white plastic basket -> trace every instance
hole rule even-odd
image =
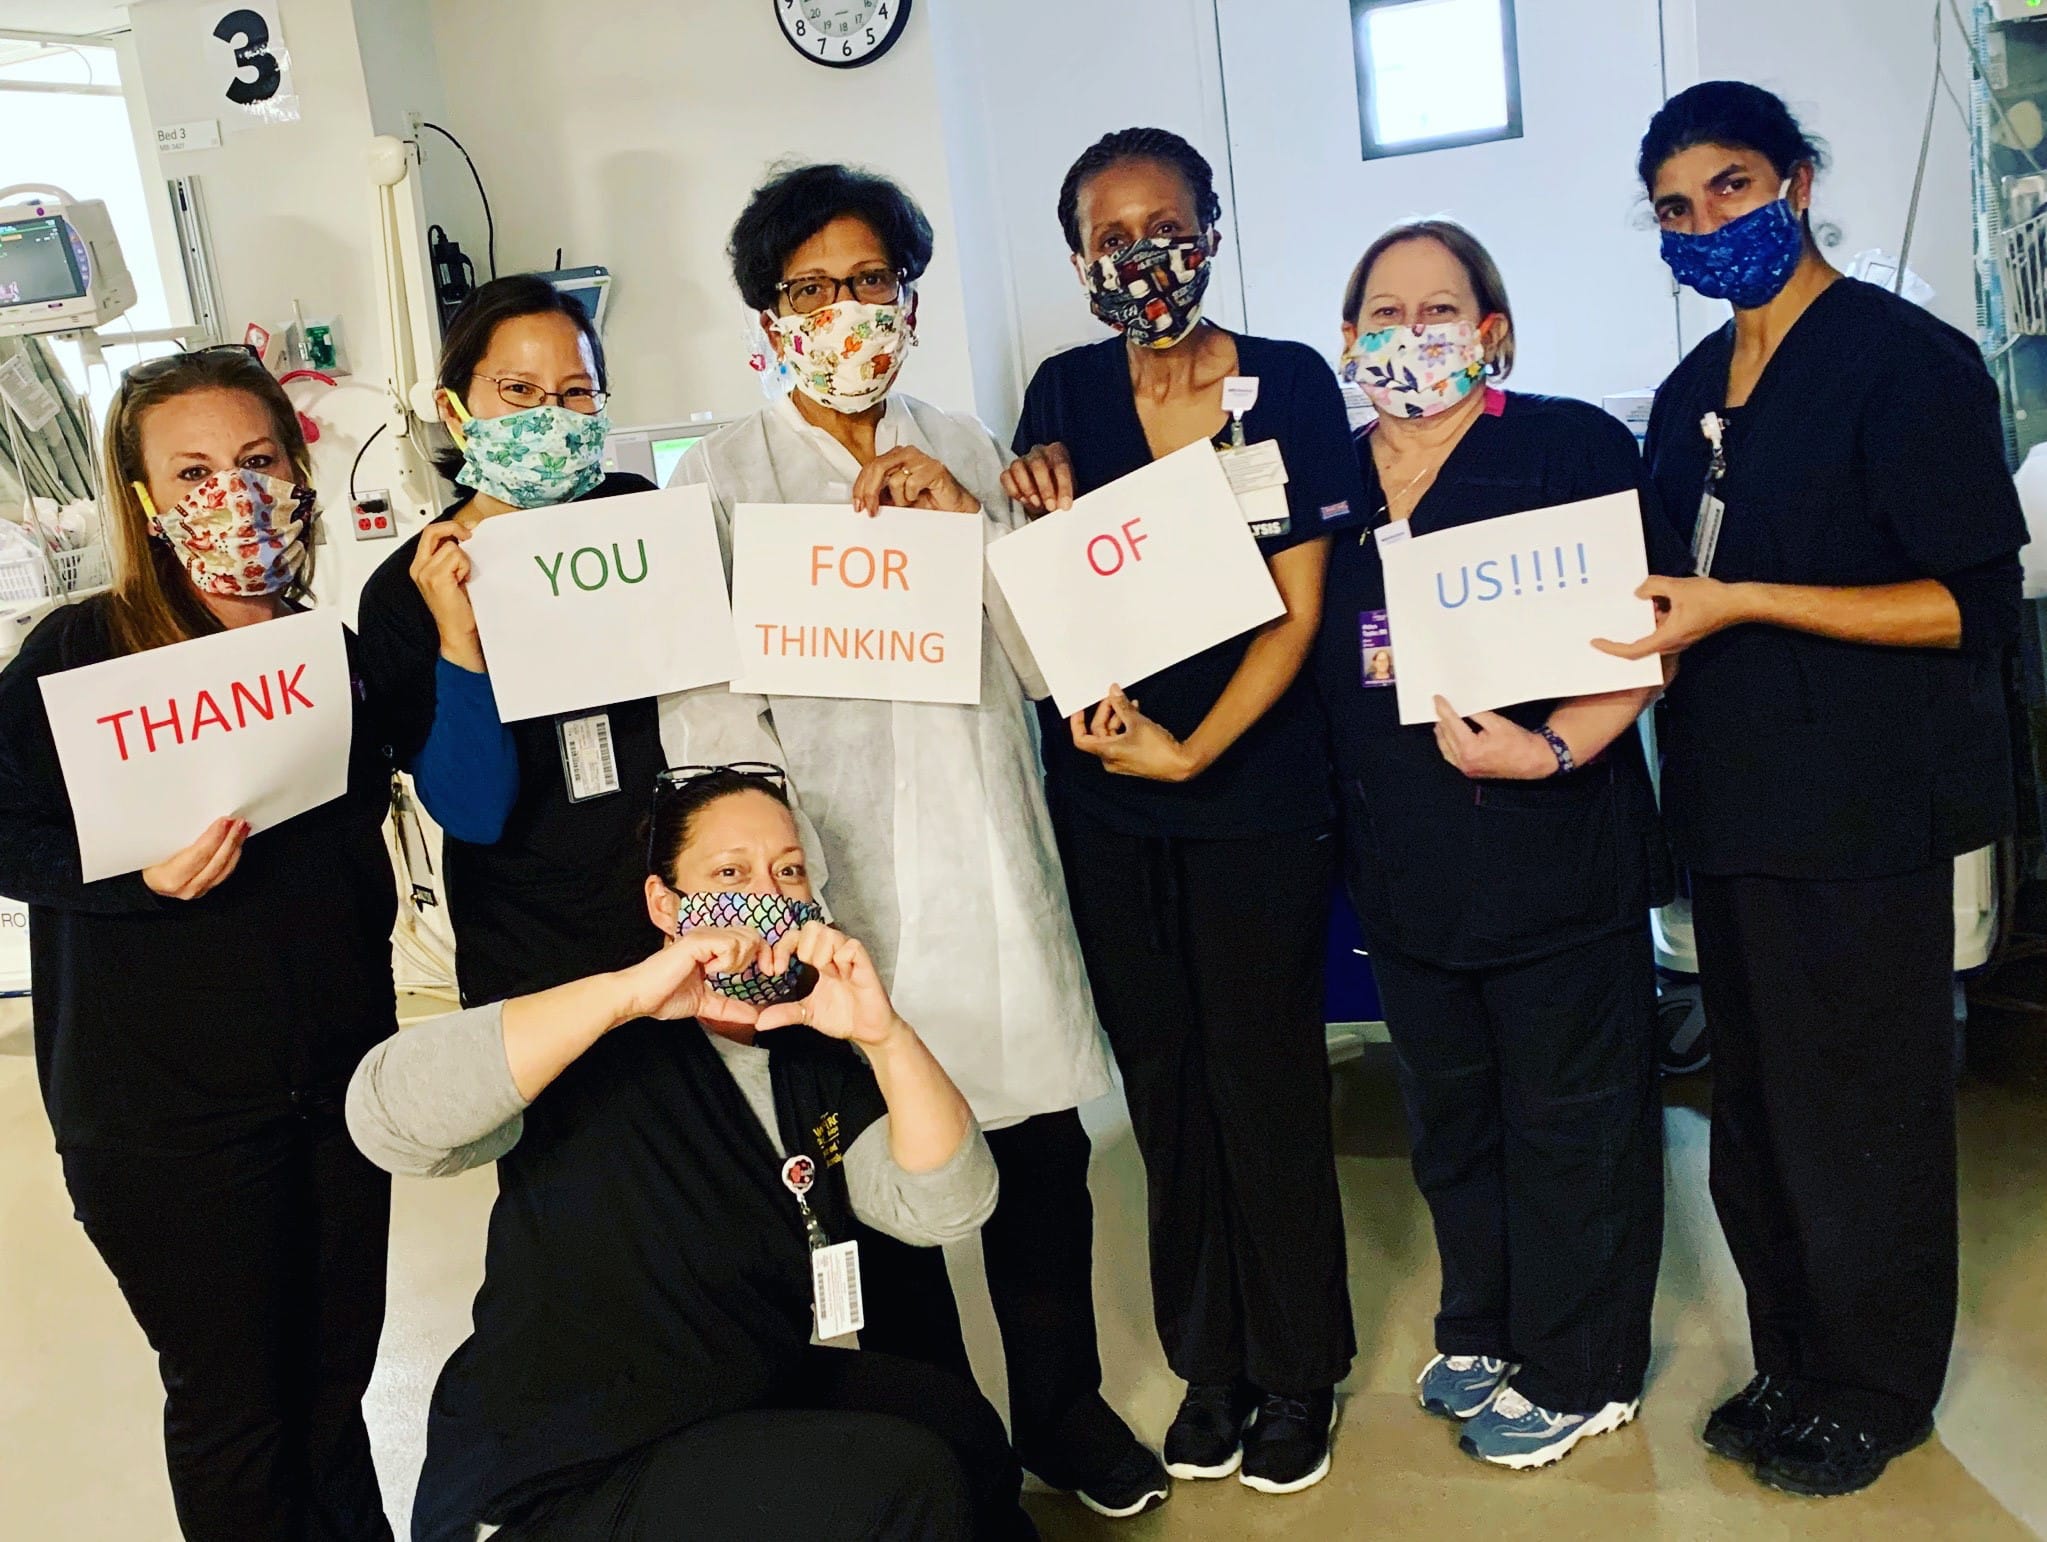
[[[2047,335],[2047,212],[2003,231],[1998,238],[1998,263],[2011,331],[2036,336]]]
[[[99,591],[111,582],[106,546],[97,540],[82,548],[53,552],[50,559],[52,574],[57,590],[74,598]]]

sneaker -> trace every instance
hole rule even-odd
[[[1157,1455],[1133,1438],[1128,1449],[1101,1478],[1080,1483],[1072,1490],[1087,1508],[1107,1518],[1119,1519],[1137,1515],[1166,1499],[1170,1491],[1170,1480]]]
[[[1462,1451],[1486,1461],[1517,1470],[1543,1466],[1561,1459],[1583,1438],[1615,1430],[1635,1418],[1640,1401],[1612,1402],[1593,1414],[1561,1414],[1536,1407],[1511,1385],[1502,1389],[1485,1411],[1468,1421],[1459,1442]]]
[[[1301,1399],[1267,1392],[1259,1402],[1255,1418],[1245,1437],[1239,1481],[1245,1486],[1266,1494],[1290,1494],[1318,1484],[1329,1472],[1331,1463],[1331,1439],[1338,1415],[1333,1388]]]
[[[1436,1354],[1417,1379],[1420,1405],[1427,1411],[1450,1419],[1467,1420],[1482,1412],[1493,1400],[1514,1370],[1506,1361],[1488,1357]]]
[[[1713,1410],[1702,1432],[1702,1441],[1717,1454],[1736,1461],[1752,1462],[1760,1449],[1788,1431],[1798,1420],[1794,1387],[1787,1379],[1759,1373],[1739,1392]]]
[[[1882,1474],[1891,1459],[1923,1443],[1934,1431],[1930,1419],[1898,1440],[1881,1441],[1865,1430],[1847,1427],[1834,1420],[1815,1417],[1785,1431],[1756,1453],[1755,1475],[1763,1484],[1791,1493],[1819,1497],[1843,1495],[1869,1487]]]
[[[1238,1470],[1243,1454],[1243,1432],[1258,1404],[1255,1391],[1239,1380],[1235,1383],[1191,1384],[1164,1440],[1165,1469],[1174,1479],[1223,1479]]]

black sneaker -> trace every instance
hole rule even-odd
[[[1243,1456],[1243,1432],[1258,1404],[1257,1393],[1241,1381],[1231,1383],[1191,1384],[1164,1439],[1165,1470],[1176,1479],[1222,1479],[1237,1471]]]
[[[1714,1452],[1729,1459],[1746,1462],[1753,1461],[1759,1450],[1799,1421],[1793,1384],[1784,1378],[1757,1373],[1742,1390],[1713,1410],[1702,1432],[1703,1442]]]
[[[1331,1437],[1338,1417],[1333,1388],[1302,1398],[1266,1393],[1259,1403],[1254,1421],[1245,1436],[1239,1481],[1246,1486],[1267,1494],[1291,1494],[1319,1483],[1331,1469]]]
[[[1137,1515],[1166,1499],[1170,1491],[1170,1480],[1163,1465],[1155,1454],[1133,1438],[1129,1448],[1101,1478],[1080,1482],[1072,1490],[1086,1507],[1103,1517],[1119,1519]]]
[[[1832,1419],[1812,1418],[1786,1431],[1756,1453],[1756,1478],[1770,1487],[1806,1496],[1827,1497],[1857,1492],[1873,1484],[1893,1458],[1921,1444],[1933,1433],[1930,1419],[1900,1439],[1882,1441],[1865,1430],[1848,1427]]]

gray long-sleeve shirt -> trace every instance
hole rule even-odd
[[[401,1176],[447,1176],[497,1160],[517,1145],[526,1104],[514,1082],[503,1044],[502,1003],[460,1011],[416,1026],[382,1042],[364,1058],[350,1081],[346,1102],[347,1123],[358,1147],[379,1166]],[[889,1149],[889,1119],[885,1114],[851,1143],[844,1162],[852,1208],[863,1222],[913,1245],[940,1245],[972,1235],[994,1210],[998,1184],[993,1158],[978,1124],[970,1123],[966,1138],[947,1164],[928,1173],[910,1173],[897,1164]],[[707,1034],[778,1152],[787,1155],[775,1119],[768,1050]],[[706,1032],[693,1024],[677,1023],[676,1032]]]

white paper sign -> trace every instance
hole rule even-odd
[[[985,528],[982,516],[885,507],[871,519],[845,504],[739,505],[733,517],[733,627],[739,662],[733,689],[764,694],[975,704],[979,702]]]
[[[1590,639],[1634,640],[1652,631],[1654,606],[1633,594],[1648,574],[1638,498],[1630,492],[1557,507],[1485,520],[1380,546],[1401,723],[1435,722],[1437,694],[1465,716],[1521,702],[1661,685],[1660,660],[1623,661],[1597,651]]]
[[[173,153],[220,147],[221,137],[218,121],[210,118],[182,124],[158,126],[156,130],[156,144],[159,153]]]
[[[172,135],[164,150],[197,150],[219,142],[221,128],[230,133],[298,121],[302,113],[283,25],[281,0],[145,0],[130,7],[141,71],[148,82],[149,107],[160,136]]]
[[[240,817],[258,833],[345,793],[353,719],[352,684],[339,616],[314,610],[47,676],[40,684],[78,831],[82,876],[88,882],[153,866],[193,843],[217,818]]]
[[[667,694],[732,678],[731,614],[708,489],[688,486],[499,515],[483,521],[465,546],[472,564],[468,590],[500,715],[509,722]]]
[[[1211,444],[1202,440],[1076,500],[1072,510],[1049,514],[988,547],[988,562],[1061,713],[1072,714],[1101,700],[1112,683],[1130,688],[1149,675],[1284,614],[1284,605]]]

